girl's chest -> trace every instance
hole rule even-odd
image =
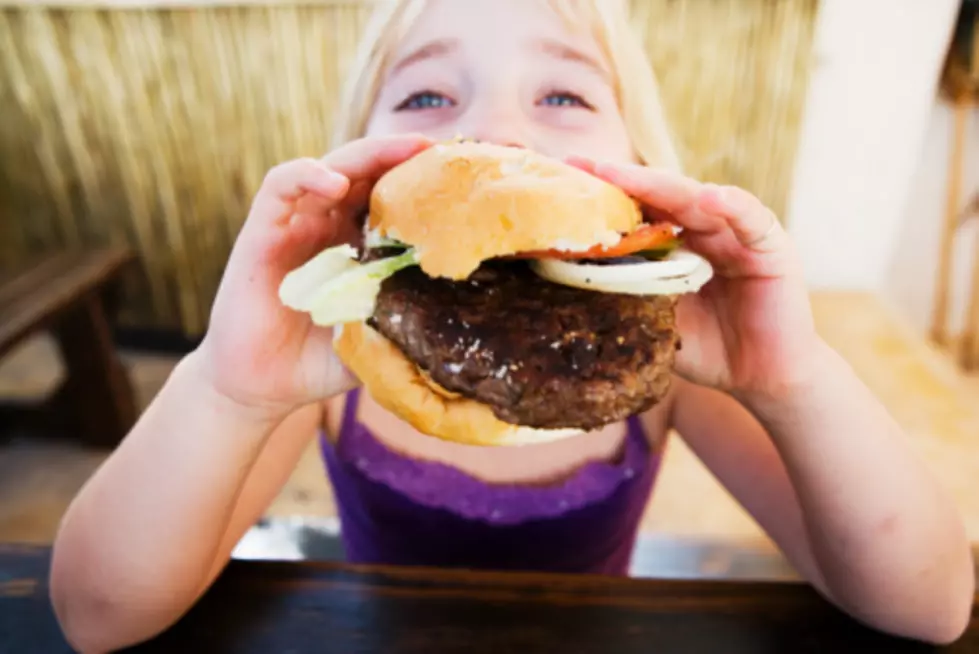
[[[479,447],[443,441],[422,434],[378,405],[365,393],[361,393],[357,413],[357,422],[388,448],[406,457],[448,465],[488,483],[538,485],[557,483],[574,474],[581,466],[594,461],[616,463],[622,456],[628,432],[627,423],[617,423],[600,430],[553,442],[513,447]],[[338,397],[327,405],[327,435],[335,444],[340,436],[345,397]],[[642,418],[643,434],[653,444],[661,443],[666,432],[665,419],[655,410]]]

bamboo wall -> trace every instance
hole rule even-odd
[[[369,10],[368,0],[332,0],[311,5],[227,6],[163,9],[9,6],[0,9],[0,268],[57,246],[130,242],[141,254],[142,271],[127,280],[123,320],[130,326],[183,330],[188,335],[201,334],[230,246],[265,170],[284,159],[322,153],[326,147],[339,84]],[[664,99],[685,165],[695,177],[745,186],[781,213],[786,205],[808,78],[816,0],[633,0],[636,27],[641,31],[661,80]]]

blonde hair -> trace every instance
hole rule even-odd
[[[681,166],[667,124],[655,74],[640,39],[631,27],[624,0],[545,0],[556,12],[573,26],[583,26],[589,29],[608,60],[614,76],[619,108],[637,158],[642,164],[679,170]],[[366,29],[347,79],[341,105],[341,112],[334,127],[333,146],[363,137],[393,52],[424,10],[428,0],[378,0],[378,4]]]

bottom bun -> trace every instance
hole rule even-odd
[[[544,430],[508,424],[498,419],[487,405],[449,393],[435,384],[389,340],[363,323],[353,323],[338,329],[334,342],[335,351],[346,367],[355,375],[378,404],[407,422],[419,432],[443,440],[472,445],[489,446],[512,446],[553,441],[584,433],[574,429]]]

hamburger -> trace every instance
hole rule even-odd
[[[335,353],[379,404],[428,436],[475,445],[514,445],[552,440],[602,427],[653,407],[667,394],[679,341],[674,312],[679,294],[697,291],[713,274],[706,260],[682,248],[678,232],[669,222],[646,219],[638,204],[620,189],[564,162],[521,148],[462,141],[433,146],[387,172],[371,192],[362,246],[342,245],[328,249],[285,277],[279,295],[286,306],[309,314],[316,325],[334,327]]]

